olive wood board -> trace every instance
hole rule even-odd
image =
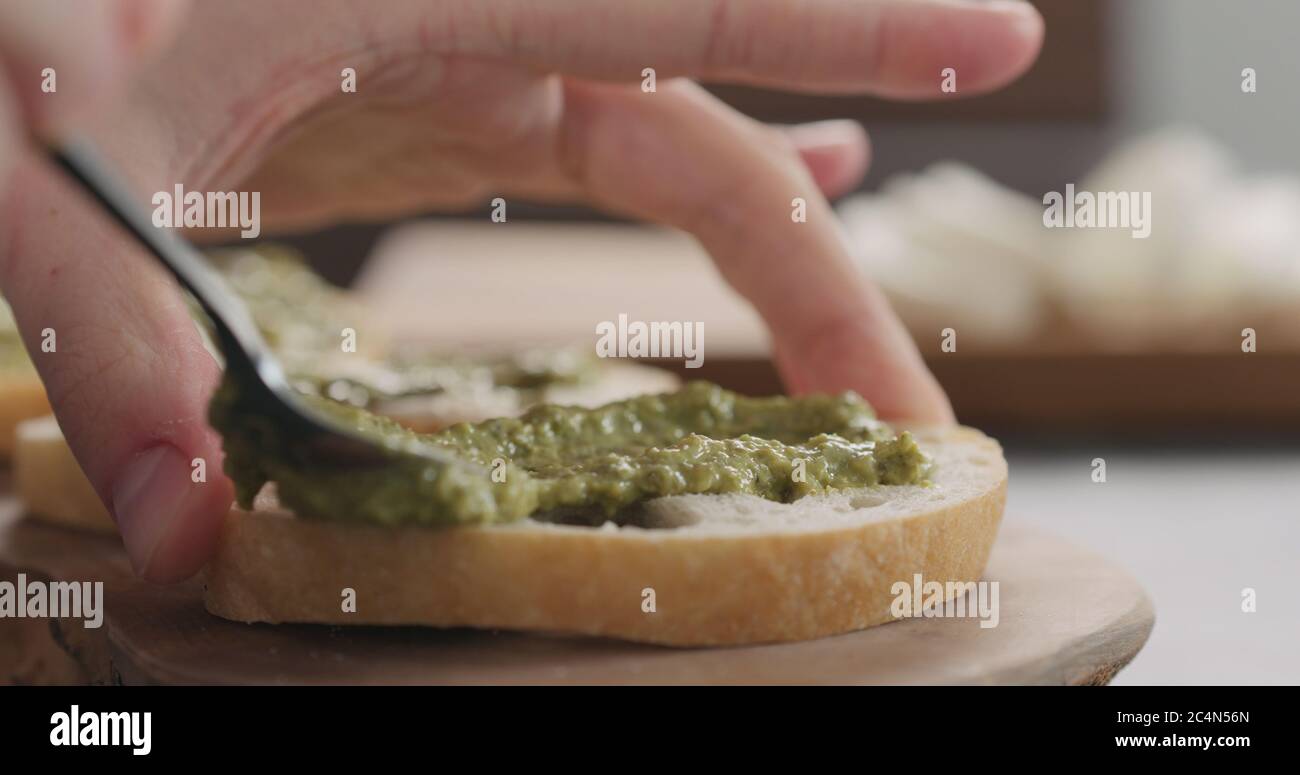
[[[13,683],[70,682],[145,684],[1105,684],[1139,652],[1154,625],[1154,613],[1147,595],[1128,572],[1053,535],[1014,524],[1003,526],[984,578],[999,583],[999,624],[982,629],[976,619],[910,619],[840,636],[798,643],[712,649],[665,648],[604,639],[465,630],[299,625],[248,625],[223,620],[205,612],[200,581],[164,588],[135,580],[117,540],[23,519],[13,497],[0,498],[0,579],[14,580],[20,570],[32,578],[105,582],[104,627],[87,630],[79,620],[0,620],[0,680]]]
[[[1130,355],[1069,353],[927,356],[926,363],[944,387],[961,422],[996,436],[1098,436],[1138,443],[1220,442],[1245,435],[1290,441],[1300,429],[1300,354],[1221,355],[1200,353]],[[703,379],[751,396],[784,393],[778,371],[768,358],[710,358],[698,369],[686,369],[680,362],[652,361],[686,379]]]

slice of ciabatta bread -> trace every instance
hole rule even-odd
[[[511,525],[444,529],[361,526],[297,518],[277,508],[273,496],[265,492],[253,512],[233,510],[224,526],[218,552],[207,569],[205,601],[209,612],[235,621],[470,627],[576,633],[679,646],[727,645],[809,639],[855,630],[890,621],[895,582],[911,583],[918,572],[928,582],[979,580],[994,540],[1004,507],[1007,470],[999,445],[976,430],[916,430],[919,444],[936,461],[931,484],[852,490],[781,504],[749,496],[679,496],[651,501],[646,508],[649,527],[577,527],[526,520]]]
[[[28,515],[44,521],[98,532],[115,533],[115,524],[73,455],[54,416],[47,415],[26,420],[18,424],[15,433],[16,443],[13,461],[14,488]]]

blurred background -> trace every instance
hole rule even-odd
[[[1007,520],[1044,526],[1094,548],[1128,567],[1153,596],[1158,620],[1152,640],[1117,683],[1297,683],[1300,678],[1293,656],[1300,643],[1300,453],[1293,442],[1300,429],[1300,58],[1295,43],[1300,7],[1295,0],[1033,0],[1048,21],[1044,54],[1029,75],[1000,94],[940,104],[894,104],[871,99],[800,97],[727,87],[715,90],[743,111],[776,123],[851,116],[872,135],[874,162],[860,192],[836,204],[865,271],[885,287],[950,394],[961,420],[1001,438],[1013,468]],[[690,373],[751,394],[780,390],[758,319],[723,285],[690,239],[656,229],[614,222],[595,213],[510,202],[508,224],[491,224],[488,211],[422,217],[397,224],[347,226],[291,239],[328,278],[380,300],[393,325],[410,336],[452,346],[492,347],[593,340],[593,322],[617,318],[706,321],[706,367]],[[1152,192],[1152,237],[1135,241],[1126,230],[1044,229],[1042,196],[1072,183],[1079,189]],[[942,329],[957,332],[957,352],[940,351]],[[1258,611],[1241,611],[1246,589],[1257,590]],[[1094,459],[1106,460],[1107,482],[1093,481]],[[1256,352],[1242,352],[1245,328],[1256,332]],[[1243,91],[1244,68],[1254,68],[1255,92]]]

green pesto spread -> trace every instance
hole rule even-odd
[[[740,396],[708,383],[695,382],[674,393],[642,396],[591,409],[541,404],[520,417],[456,425],[434,434],[416,434],[392,421],[351,406],[308,395],[306,401],[392,451],[388,462],[377,466],[325,468],[302,460],[293,443],[268,420],[241,406],[239,385],[228,375],[211,403],[211,422],[224,438],[227,474],[235,481],[239,503],[247,508],[266,482],[276,482],[279,500],[302,517],[399,525],[443,526],[508,522],[528,517],[545,520],[578,512],[623,524],[631,506],[652,498],[669,495],[746,493],[782,503],[832,489],[924,482],[930,464],[909,434],[895,435],[857,395],[754,398]],[[802,461],[802,476],[795,476],[797,461]]]
[[[360,306],[343,290],[331,284],[311,269],[302,258],[290,250],[264,245],[252,250],[217,250],[209,253],[209,258],[233,290],[247,305],[255,323],[268,344],[289,364],[314,362],[321,354],[338,350],[342,329],[356,328],[365,316]]]

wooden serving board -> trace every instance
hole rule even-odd
[[[972,355],[927,355],[926,362],[948,394],[960,421],[995,436],[1098,436],[1138,443],[1218,440],[1246,435],[1292,440],[1300,429],[1300,354],[1258,353],[1253,355],[1196,353],[1132,354],[1026,352]],[[686,369],[680,362],[654,361],[685,379],[703,379],[751,396],[784,393],[778,372],[767,356],[709,358],[700,369]]]
[[[1137,582],[1121,569],[1054,536],[1011,524],[1000,535],[984,578],[999,582],[1000,618],[997,627],[982,629],[976,619],[914,619],[811,642],[722,649],[674,649],[600,639],[464,630],[293,625],[247,625],[222,620],[204,611],[200,582],[163,588],[135,581],[117,540],[24,520],[14,499],[0,498],[0,580],[13,581],[20,570],[32,578],[105,582],[105,624],[100,629],[86,629],[79,620],[0,620],[0,681],[148,684],[888,684],[1105,684],[1138,653],[1155,623],[1151,603]]]
[[[770,359],[766,331],[753,310],[726,285],[698,245],[681,233],[641,226],[421,221],[393,231],[377,247],[356,284],[360,293],[375,304],[400,336],[440,347],[517,348],[540,344],[595,344],[595,324],[626,314],[629,320],[693,321],[704,325],[704,367],[686,370],[680,360],[662,362],[686,378],[710,380],[739,392],[760,395],[783,391]],[[1293,435],[1300,427],[1300,349],[1279,323],[1244,322],[1196,338],[1205,349],[1162,352],[1102,350],[1096,338],[1052,329],[1016,348],[983,346],[966,337],[959,352],[941,353],[938,332],[915,334],[927,362],[948,393],[960,420],[994,435],[1026,432],[1043,434],[1083,432],[1145,441],[1163,437],[1215,439],[1248,432]],[[1245,324],[1260,327],[1260,352],[1241,353],[1239,331]]]

